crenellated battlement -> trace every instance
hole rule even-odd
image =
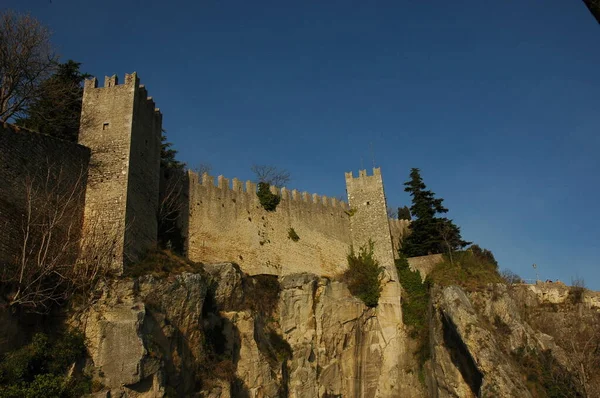
[[[82,120],[79,137],[79,142],[92,150],[91,162],[100,166],[91,170],[89,177],[90,185],[87,190],[85,216],[87,220],[95,216],[101,217],[107,228],[119,228],[118,241],[119,253],[116,259],[116,266],[123,267],[123,262],[134,261],[144,254],[146,250],[156,243],[157,218],[145,216],[156,213],[158,203],[160,155],[162,123],[162,115],[144,85],[141,85],[136,72],[124,76],[122,84],[117,75],[105,76],[103,87],[98,87],[98,80],[94,78],[85,80],[82,107]]]
[[[399,220],[387,220],[385,199],[380,168],[374,168],[371,175],[361,169],[356,177],[351,172],[345,173],[348,201],[286,187],[269,186],[269,190],[281,198],[275,209],[264,209],[257,194],[258,183],[222,176],[200,175],[190,171],[185,175],[177,172],[177,179],[169,180],[177,186],[177,228],[182,233],[178,239],[191,260],[203,262],[236,261],[246,273],[286,274],[304,272],[333,276],[347,269],[347,253],[351,246],[362,246],[371,239],[375,242],[375,255],[385,267],[393,266],[392,239],[395,250],[409,223]],[[153,98],[135,73],[125,75],[122,83],[117,75],[105,76],[102,88],[95,77],[84,81],[79,143],[91,150],[90,163],[95,165],[88,173],[83,214],[83,232],[95,228],[105,235],[113,234],[115,247],[114,266],[120,271],[128,263],[137,261],[157,243],[158,228],[157,211],[165,193],[166,179],[175,178],[160,171],[162,115]]]
[[[345,178],[348,183],[349,180],[366,178],[373,177],[377,177],[381,178],[381,169],[379,168],[373,168],[373,174],[369,176],[366,169],[363,169],[359,170],[358,177],[353,177],[353,173],[352,171],[348,172],[345,173]]]
[[[158,122],[162,122],[162,115],[159,108],[156,107],[153,97],[149,96],[146,88],[142,83],[141,85],[136,72],[129,74],[125,74],[124,83],[119,84],[119,79],[117,75],[105,76],[103,88],[98,86],[98,81],[95,77],[85,80],[84,85],[84,89],[89,95],[91,90],[97,90],[104,91],[109,89],[118,90],[124,90],[128,91],[132,89],[141,106],[149,113],[154,113],[154,117]]]
[[[259,200],[256,183],[222,176],[215,177],[205,173],[201,176],[188,170],[188,205],[187,214],[188,256],[195,261],[234,261],[241,265],[245,272],[285,274],[293,272],[309,272],[318,266],[322,274],[333,275],[345,267],[345,258],[351,243],[350,237],[348,204],[334,198],[286,188],[269,187],[271,192],[280,196],[281,200],[274,211],[265,210]],[[300,240],[291,240],[289,235],[292,228]]]
[[[249,180],[244,182],[236,178],[228,179],[221,175],[217,176],[215,184],[215,177],[205,173],[201,177],[196,173],[192,171],[188,171],[188,177],[192,185],[196,184],[208,190],[220,190],[224,196],[240,194],[252,194],[248,196],[258,201],[256,194],[257,190],[257,184]],[[322,196],[315,193],[301,192],[295,189],[291,190],[285,187],[276,187],[271,185],[269,188],[272,193],[280,196],[283,203],[288,201],[305,204],[309,204],[347,211],[350,207],[346,202],[326,196]]]

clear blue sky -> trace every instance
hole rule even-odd
[[[343,172],[373,165],[372,146],[376,165],[382,167],[389,206],[410,204],[402,188],[411,167],[420,167],[426,184],[442,198],[466,238],[492,250],[503,268],[509,268],[526,278],[536,277],[531,265],[538,264],[541,277],[571,282],[571,278],[584,277],[587,286],[600,291],[600,217],[596,207],[600,193],[600,28],[581,1],[548,0],[444,1],[243,1],[221,0],[180,1],[2,0],[2,6],[31,13],[53,29],[53,40],[64,60],[70,58],[83,63],[82,70],[100,77],[136,71],[164,114],[164,125],[182,160],[193,166],[200,162],[211,162],[214,173],[248,180],[252,163],[269,163],[288,169],[294,177],[290,187],[336,197],[345,193]]]

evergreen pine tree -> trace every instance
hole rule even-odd
[[[81,63],[70,60],[65,63],[58,65],[55,73],[41,84],[39,95],[28,108],[24,117],[16,120],[16,124],[31,130],[63,139],[77,142],[80,125],[83,89],[82,82],[91,75],[79,71]]]
[[[409,212],[416,218],[410,224],[411,233],[404,241],[402,245],[402,252],[409,257],[440,253],[456,250],[470,244],[463,240],[460,234],[460,228],[453,223],[451,219],[436,216],[449,212],[443,205],[443,199],[437,198],[431,190],[427,190],[418,168],[412,168],[410,175],[410,180],[405,183],[405,191],[410,193],[412,197],[412,205]]]
[[[399,206],[398,211],[398,219],[402,220],[406,220],[410,221],[412,219],[410,209],[406,206],[405,206],[401,208]]]

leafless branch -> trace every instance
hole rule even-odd
[[[19,15],[7,10],[0,18],[0,122],[5,122],[23,112],[39,93],[41,83],[51,75],[57,64],[57,57],[50,43],[50,31],[34,18],[28,15]]]
[[[255,164],[251,166],[251,170],[256,176],[257,182],[262,182],[267,183],[276,187],[282,187],[286,185],[291,179],[291,175],[287,170],[278,168],[278,167],[270,165],[259,165]]]
[[[4,287],[9,305],[25,308],[29,311],[43,313],[48,311],[53,304],[62,302],[76,292],[87,292],[100,276],[110,271],[114,255],[114,249],[118,243],[114,236],[105,233],[97,234],[89,231],[82,237],[82,206],[87,169],[82,168],[74,180],[60,166],[54,167],[48,160],[48,165],[40,169],[45,171],[35,174],[29,174],[24,180],[25,203],[22,221],[22,238],[19,251],[14,262],[5,265],[0,272],[0,281]]]
[[[199,175],[201,178],[203,174],[210,174],[212,170],[212,166],[210,163],[204,162],[199,162],[196,167],[193,168],[193,171]]]

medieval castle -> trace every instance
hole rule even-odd
[[[114,265],[121,268],[141,258],[146,251],[156,246],[158,230],[157,215],[160,193],[160,159],[162,115],[135,73],[126,75],[123,83],[119,84],[116,76],[105,78],[104,87],[98,87],[97,79],[86,80],[84,88],[79,143],[75,144],[39,134],[21,131],[11,126],[0,127],[0,177],[4,183],[0,188],[0,224],[2,231],[0,242],[0,261],[11,261],[22,239],[23,219],[31,192],[43,186],[55,186],[60,193],[72,199],[66,210],[84,236],[92,231],[110,238],[115,245]],[[186,256],[193,261],[206,262],[228,261],[238,263],[245,272],[252,274],[266,273],[280,275],[296,272],[310,272],[322,275],[335,275],[344,269],[349,248],[361,246],[373,240],[376,259],[395,275],[393,264],[400,240],[408,225],[408,221],[388,219],[382,176],[379,168],[375,168],[370,176],[362,169],[356,177],[350,172],[345,175],[349,203],[315,194],[271,187],[271,191],[281,196],[281,201],[275,211],[270,212],[263,209],[256,194],[257,184],[222,177],[201,176],[189,171],[181,178],[177,201],[181,206],[177,222],[182,231]],[[30,177],[53,168],[46,179],[36,180]]]

